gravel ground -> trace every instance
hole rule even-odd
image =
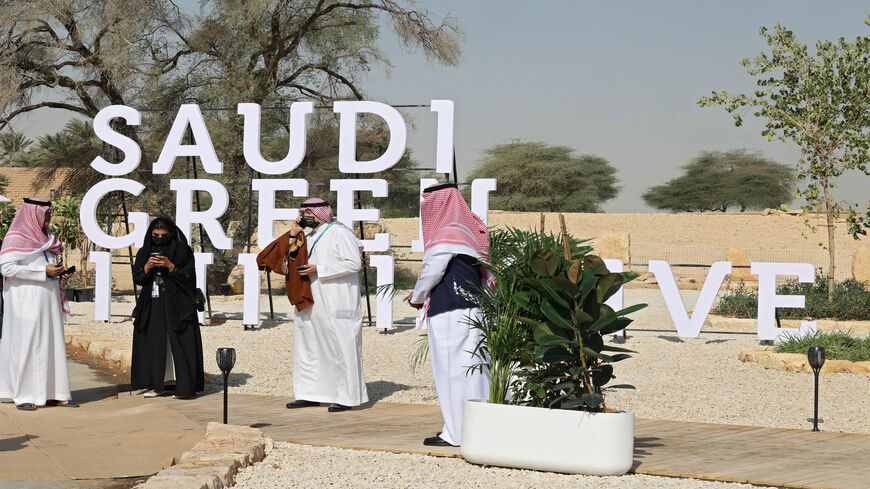
[[[600,477],[559,474],[522,470],[476,466],[459,459],[430,457],[421,455],[388,453],[305,446],[286,443],[276,443],[274,448],[262,462],[242,470],[236,477],[236,487],[242,489],[282,489],[292,487],[366,488],[498,488],[502,489],[519,488],[594,487],[598,489],[630,489],[634,488],[657,489],[747,489],[758,487],[751,485],[631,474],[617,477]]]
[[[646,302],[650,306],[634,314],[635,321],[626,346],[638,352],[632,358],[616,364],[617,382],[635,384],[636,390],[619,390],[608,394],[608,407],[633,410],[643,418],[804,429],[811,429],[813,384],[811,375],[768,370],[754,364],[738,362],[740,349],[759,345],[755,334],[702,333],[698,339],[680,339],[677,334],[658,289],[627,289],[625,305]],[[288,487],[313,484],[335,487],[437,487],[447,482],[456,487],[552,487],[582,484],[588,478],[582,477],[472,466],[462,461],[420,456],[309,447],[278,443],[265,461],[242,473],[240,487]],[[285,298],[275,297],[276,320],[266,320],[256,331],[243,331],[241,323],[241,300],[235,297],[212,299],[215,316],[227,318],[222,324],[202,326],[206,371],[217,378],[219,372],[211,355],[220,346],[236,347],[238,360],[230,379],[232,392],[292,396],[292,311]],[[382,401],[433,404],[437,403],[429,364],[412,373],[409,358],[421,333],[406,325],[384,334],[373,328],[363,328],[364,367],[370,399]],[[870,401],[867,396],[870,376],[835,374],[821,376],[819,406],[822,430],[870,434]],[[113,306],[113,323],[93,322],[92,304],[73,304],[73,315],[67,328],[131,340],[132,321],[120,316],[132,310],[131,299],[119,296]],[[743,485],[631,475],[622,477],[588,479],[600,487],[752,487]],[[394,320],[412,320],[415,311],[396,302]],[[699,292],[683,291],[684,301],[691,310]],[[263,300],[261,310],[268,316],[268,300]]]

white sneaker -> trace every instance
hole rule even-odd
[[[155,398],[163,395],[163,392],[156,392],[152,390],[149,390],[143,394],[143,397],[148,398]]]

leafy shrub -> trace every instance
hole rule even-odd
[[[805,308],[778,308],[777,312],[782,319],[827,318],[842,320],[870,320],[870,292],[866,283],[856,281],[851,279],[835,283],[832,302],[828,300],[828,289],[827,278],[822,275],[817,275],[814,283],[801,283],[793,280],[784,282],[777,286],[777,295],[805,295]],[[719,301],[712,312],[716,314],[745,318],[755,318],[757,314],[757,291],[746,290],[742,281],[736,290],[727,292]]]
[[[617,311],[603,303],[625,283],[637,277],[634,272],[610,273],[600,257],[587,254],[591,249],[572,237],[510,229],[492,235],[488,267],[498,286],[480,295],[478,304],[484,316],[472,324],[482,331],[485,339],[473,352],[483,361],[482,367],[491,378],[490,402],[503,402],[512,372],[517,378],[510,386],[516,403],[537,407],[604,412],[609,411],[604,402],[604,389],[634,388],[626,384],[612,384],[614,363],[629,358],[630,350],[605,344],[604,337],[626,327],[631,321],[626,315],[647,306],[639,304]]]
[[[825,348],[826,358],[833,359],[854,361],[870,361],[870,337],[856,338],[850,331],[818,331],[814,334],[801,337],[794,335],[787,335],[782,344],[776,350],[783,353],[793,353],[806,354],[810,346],[820,346]]]
[[[744,281],[742,279],[735,290],[730,290],[723,295],[712,311],[715,314],[732,317],[749,318],[755,318],[758,308],[758,301],[757,292],[746,289]]]

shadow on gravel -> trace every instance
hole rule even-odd
[[[667,341],[675,343],[684,343],[684,340],[676,336],[670,336],[660,335],[656,337]]]
[[[220,374],[215,374],[205,373],[208,380],[205,385],[205,390],[204,392],[208,394],[221,391],[223,390],[223,376]],[[241,386],[247,383],[248,379],[252,378],[251,374],[243,372],[231,372],[228,378],[228,386]]]
[[[395,324],[394,322],[394,326],[392,329],[384,330],[380,331],[379,334],[384,334],[389,335],[399,333],[410,330],[416,327],[412,324]]]
[[[276,319],[270,319],[262,320],[255,330],[262,330],[274,328],[279,326],[283,324],[290,324],[289,318],[282,319],[280,314],[276,315]]]
[[[370,403],[374,403],[391,395],[396,392],[408,390],[412,388],[407,385],[394,383],[389,381],[375,381],[366,383],[366,387],[370,398]]]
[[[715,344],[722,343],[730,341],[733,341],[733,339],[715,339],[713,340],[709,340],[704,343],[707,344]]]
[[[0,452],[7,452],[16,451],[25,448],[27,445],[29,440],[35,438],[39,438],[35,435],[23,435],[14,437],[0,439]]]

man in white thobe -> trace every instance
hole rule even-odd
[[[487,275],[480,263],[488,255],[489,241],[487,226],[470,210],[454,184],[437,184],[424,189],[420,212],[424,244],[424,253],[421,273],[408,300],[412,306],[425,310],[422,325],[428,332],[429,350],[436,390],[444,422],[441,432],[424,440],[424,445],[437,446],[457,446],[461,443],[462,409],[465,399],[489,399],[489,381],[478,369],[470,372],[469,368],[482,362],[472,353],[482,340],[481,332],[468,324],[468,319],[481,313],[467,296],[477,292],[481,286],[488,285]]]
[[[19,409],[29,411],[45,404],[72,407],[78,406],[71,398],[67,367],[63,325],[70,313],[60,278],[66,269],[61,262],[63,248],[58,239],[47,230],[53,210],[49,201],[28,197],[19,209],[4,238],[0,256],[0,271],[4,278],[3,297],[5,306],[0,343],[0,398],[11,398]]]
[[[351,230],[336,220],[329,205],[321,199],[313,198],[305,201],[300,208],[300,216],[291,228],[290,240],[306,227],[313,227],[313,231],[305,237],[309,262],[298,273],[310,279],[313,305],[297,312],[294,324],[294,354],[293,375],[294,401],[286,405],[288,409],[316,406],[320,403],[330,403],[329,412],[340,412],[368,402],[362,363],[362,316],[358,273],[361,268],[360,242]],[[295,244],[290,246],[290,254],[294,253]]]

